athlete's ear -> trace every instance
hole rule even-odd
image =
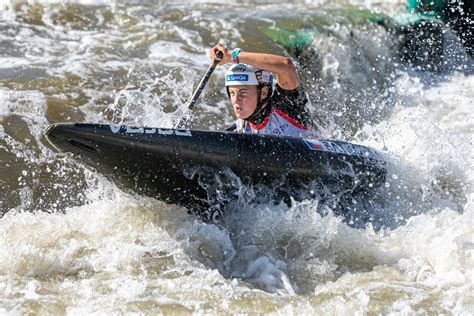
[[[263,86],[265,87],[262,87],[260,96],[260,100],[263,100],[268,96],[269,92],[269,87],[267,86]]]

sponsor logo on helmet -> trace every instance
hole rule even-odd
[[[231,68],[232,71],[238,72],[240,71],[245,72],[250,70],[247,66],[240,64],[238,65],[237,65]]]
[[[257,80],[260,84],[266,84],[271,85],[272,83],[272,76],[270,72],[260,70],[256,70],[255,73]]]
[[[249,76],[246,74],[230,74],[226,76],[226,80],[229,81],[247,81],[249,80]]]

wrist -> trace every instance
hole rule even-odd
[[[240,48],[236,48],[232,50],[231,55],[231,62],[235,63],[239,63],[239,56],[238,58],[240,51],[241,53],[241,49]]]

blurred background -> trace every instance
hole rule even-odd
[[[0,312],[5,313],[166,313],[221,312],[250,313],[431,313],[464,314],[472,310],[473,294],[473,110],[474,100],[472,3],[465,1],[235,1],[229,4],[215,1],[5,1],[0,1],[0,236]],[[58,122],[112,123],[171,128],[209,65],[208,49],[219,42],[231,48],[292,56],[311,102],[310,111],[327,136],[376,148],[390,158],[390,170],[382,202],[365,211],[375,224],[349,225],[333,214],[322,217],[315,211],[319,201],[309,200],[293,205],[246,205],[229,216],[226,227],[204,224],[177,207],[120,190],[102,176],[55,151],[43,138],[47,125]],[[223,82],[226,65],[216,69],[193,112],[192,128],[222,130],[234,120]]]

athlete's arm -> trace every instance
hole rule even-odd
[[[239,62],[252,65],[263,70],[270,71],[276,75],[278,84],[283,90],[293,90],[298,87],[299,83],[295,66],[290,58],[272,54],[247,52],[241,51],[238,56]],[[231,51],[219,43],[211,49],[210,54],[211,59],[216,60],[220,60],[219,64],[225,64],[231,62]],[[217,58],[216,51],[221,51],[224,55],[222,59]]]

